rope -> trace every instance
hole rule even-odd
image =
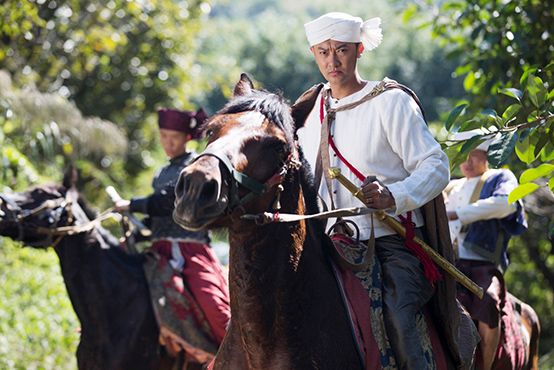
[[[245,214],[241,216],[241,219],[254,221],[258,224],[283,223],[293,222],[310,219],[324,219],[340,217],[347,217],[370,214],[379,211],[375,209],[364,207],[353,207],[351,208],[344,208],[307,215],[289,214],[276,212],[278,213],[265,212],[258,214]]]
[[[101,222],[109,218],[114,217],[113,207],[111,207],[99,214],[99,216],[94,219],[87,222],[81,225],[75,225],[52,228],[38,227],[36,228],[37,232],[43,234],[53,236],[62,236],[78,234],[92,230],[94,227],[99,226]]]

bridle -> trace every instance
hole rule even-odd
[[[229,175],[230,180],[223,180],[229,187],[229,201],[225,212],[228,214],[232,213],[254,199],[261,196],[270,191],[273,187],[277,186],[277,190],[276,199],[271,208],[275,210],[280,210],[280,204],[279,199],[281,193],[284,189],[282,184],[290,169],[298,170],[302,164],[291,152],[283,162],[281,166],[277,168],[276,172],[272,175],[263,183],[236,169],[227,155],[221,150],[207,149],[194,159],[195,161],[204,156],[211,156],[216,158],[226,169]],[[241,196],[239,192],[241,187],[247,189],[247,193]]]
[[[46,200],[33,209],[23,209],[9,197],[0,193],[0,205],[5,203],[7,212],[1,211],[0,217],[2,217],[3,221],[15,224],[18,230],[18,235],[13,237],[14,240],[21,241],[25,240],[27,230],[33,230],[34,233],[48,236],[47,243],[53,243],[52,239],[54,235],[51,230],[56,228],[60,221],[64,212],[66,212],[70,221],[72,220],[71,204],[71,200],[68,192],[65,197],[60,197]],[[52,226],[48,227],[44,227],[24,222],[29,218],[35,216],[39,216],[47,211],[51,211],[44,217],[48,217],[48,223]],[[28,244],[39,244],[37,242]],[[5,218],[6,214],[9,217]]]
[[[10,222],[16,225],[18,229],[18,235],[12,238],[15,240],[23,241],[27,244],[33,246],[50,245],[54,247],[67,235],[73,235],[89,231],[100,225],[102,221],[114,216],[111,208],[101,213],[94,220],[88,220],[77,200],[78,195],[75,189],[69,189],[64,196],[46,200],[36,207],[29,210],[23,209],[7,196],[0,194],[0,205],[3,203],[7,204],[7,209],[9,218],[4,218],[4,221]],[[33,216],[37,216],[49,211],[51,211],[44,217],[48,217],[49,226],[47,227],[36,225],[32,223],[26,223],[25,220]],[[26,232],[30,230],[35,234],[45,235],[47,239],[34,242],[26,240]],[[66,217],[66,226],[58,226],[62,220],[64,213]],[[76,220],[83,218],[87,220],[75,225]],[[0,213],[0,217],[5,216]],[[81,217],[76,217],[81,213]]]

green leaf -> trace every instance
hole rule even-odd
[[[402,14],[402,21],[405,23],[407,23],[413,19],[416,15],[418,8],[415,4],[409,4],[406,8]]]
[[[523,95],[522,91],[519,90],[514,88],[506,88],[498,90],[498,92],[513,98],[520,102]]]
[[[535,67],[527,67],[522,75],[520,79],[520,83],[522,86],[525,85],[526,82],[529,75],[534,74],[537,70],[537,68]]]
[[[548,140],[549,140],[547,135],[543,132],[538,132],[538,137],[537,144],[536,144],[534,152],[535,156],[538,156],[545,145],[547,144]]]
[[[506,163],[506,162],[512,154],[518,138],[518,134],[517,131],[509,131],[511,132],[504,133],[499,137],[495,138],[489,147],[487,155],[488,160],[491,165],[496,168]]]
[[[503,118],[505,123],[507,124],[513,117],[515,117],[522,107],[521,104],[516,104],[509,105],[506,109],[502,115],[502,119]]]
[[[475,75],[473,72],[469,72],[466,76],[463,83],[464,89],[467,91],[471,91],[475,84]]]
[[[547,143],[543,149],[540,154],[540,158],[542,162],[547,162],[554,161],[554,145],[550,142],[548,143]]]
[[[527,170],[522,173],[519,180],[520,184],[528,183],[539,178],[548,176],[554,169],[554,165],[552,164],[545,163],[536,168],[532,168]]]
[[[532,193],[537,190],[540,186],[538,184],[534,183],[528,183],[520,185],[510,192],[509,196],[508,197],[508,203],[513,203],[522,198]]]
[[[484,141],[484,138],[480,135],[476,135],[465,141],[465,142],[462,146],[460,152],[462,154],[467,153],[472,150]]]
[[[516,149],[516,154],[521,161],[527,164],[529,164],[534,161],[536,157],[534,153],[535,149],[535,142],[531,136],[527,136],[524,140],[517,142],[515,149]]]
[[[548,187],[549,185],[550,190],[554,192],[554,177],[551,177],[548,182]]]
[[[541,78],[536,76],[530,75],[528,79],[527,86],[527,92],[529,93],[529,97],[532,103],[535,107],[539,109],[543,106],[546,101],[547,91]]]
[[[487,119],[486,122],[483,122],[483,118],[481,117],[476,116],[476,117],[462,123],[459,128],[459,131],[469,131],[475,129],[479,129],[483,127],[488,121]]]
[[[452,126],[456,121],[460,115],[468,105],[469,104],[462,104],[457,106],[450,112],[450,113],[445,123],[445,127],[449,132]]]

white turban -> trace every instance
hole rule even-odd
[[[304,25],[307,38],[310,46],[312,46],[331,39],[336,41],[357,43],[362,42],[366,50],[371,50],[377,47],[382,41],[381,19],[376,17],[363,22],[360,17],[354,17],[346,13],[332,12],[324,15]]]
[[[486,132],[480,129],[475,129],[473,130],[458,132],[454,133],[451,138],[452,140],[457,141],[468,140],[476,136],[486,135]],[[485,140],[473,149],[481,150],[487,152],[490,146],[493,141],[494,137]]]

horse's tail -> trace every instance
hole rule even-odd
[[[528,304],[509,293],[508,294],[508,298],[513,304],[514,310],[518,312],[522,320],[522,323],[530,336],[527,369],[532,370],[538,370],[539,352],[540,321],[538,316],[534,309]]]

